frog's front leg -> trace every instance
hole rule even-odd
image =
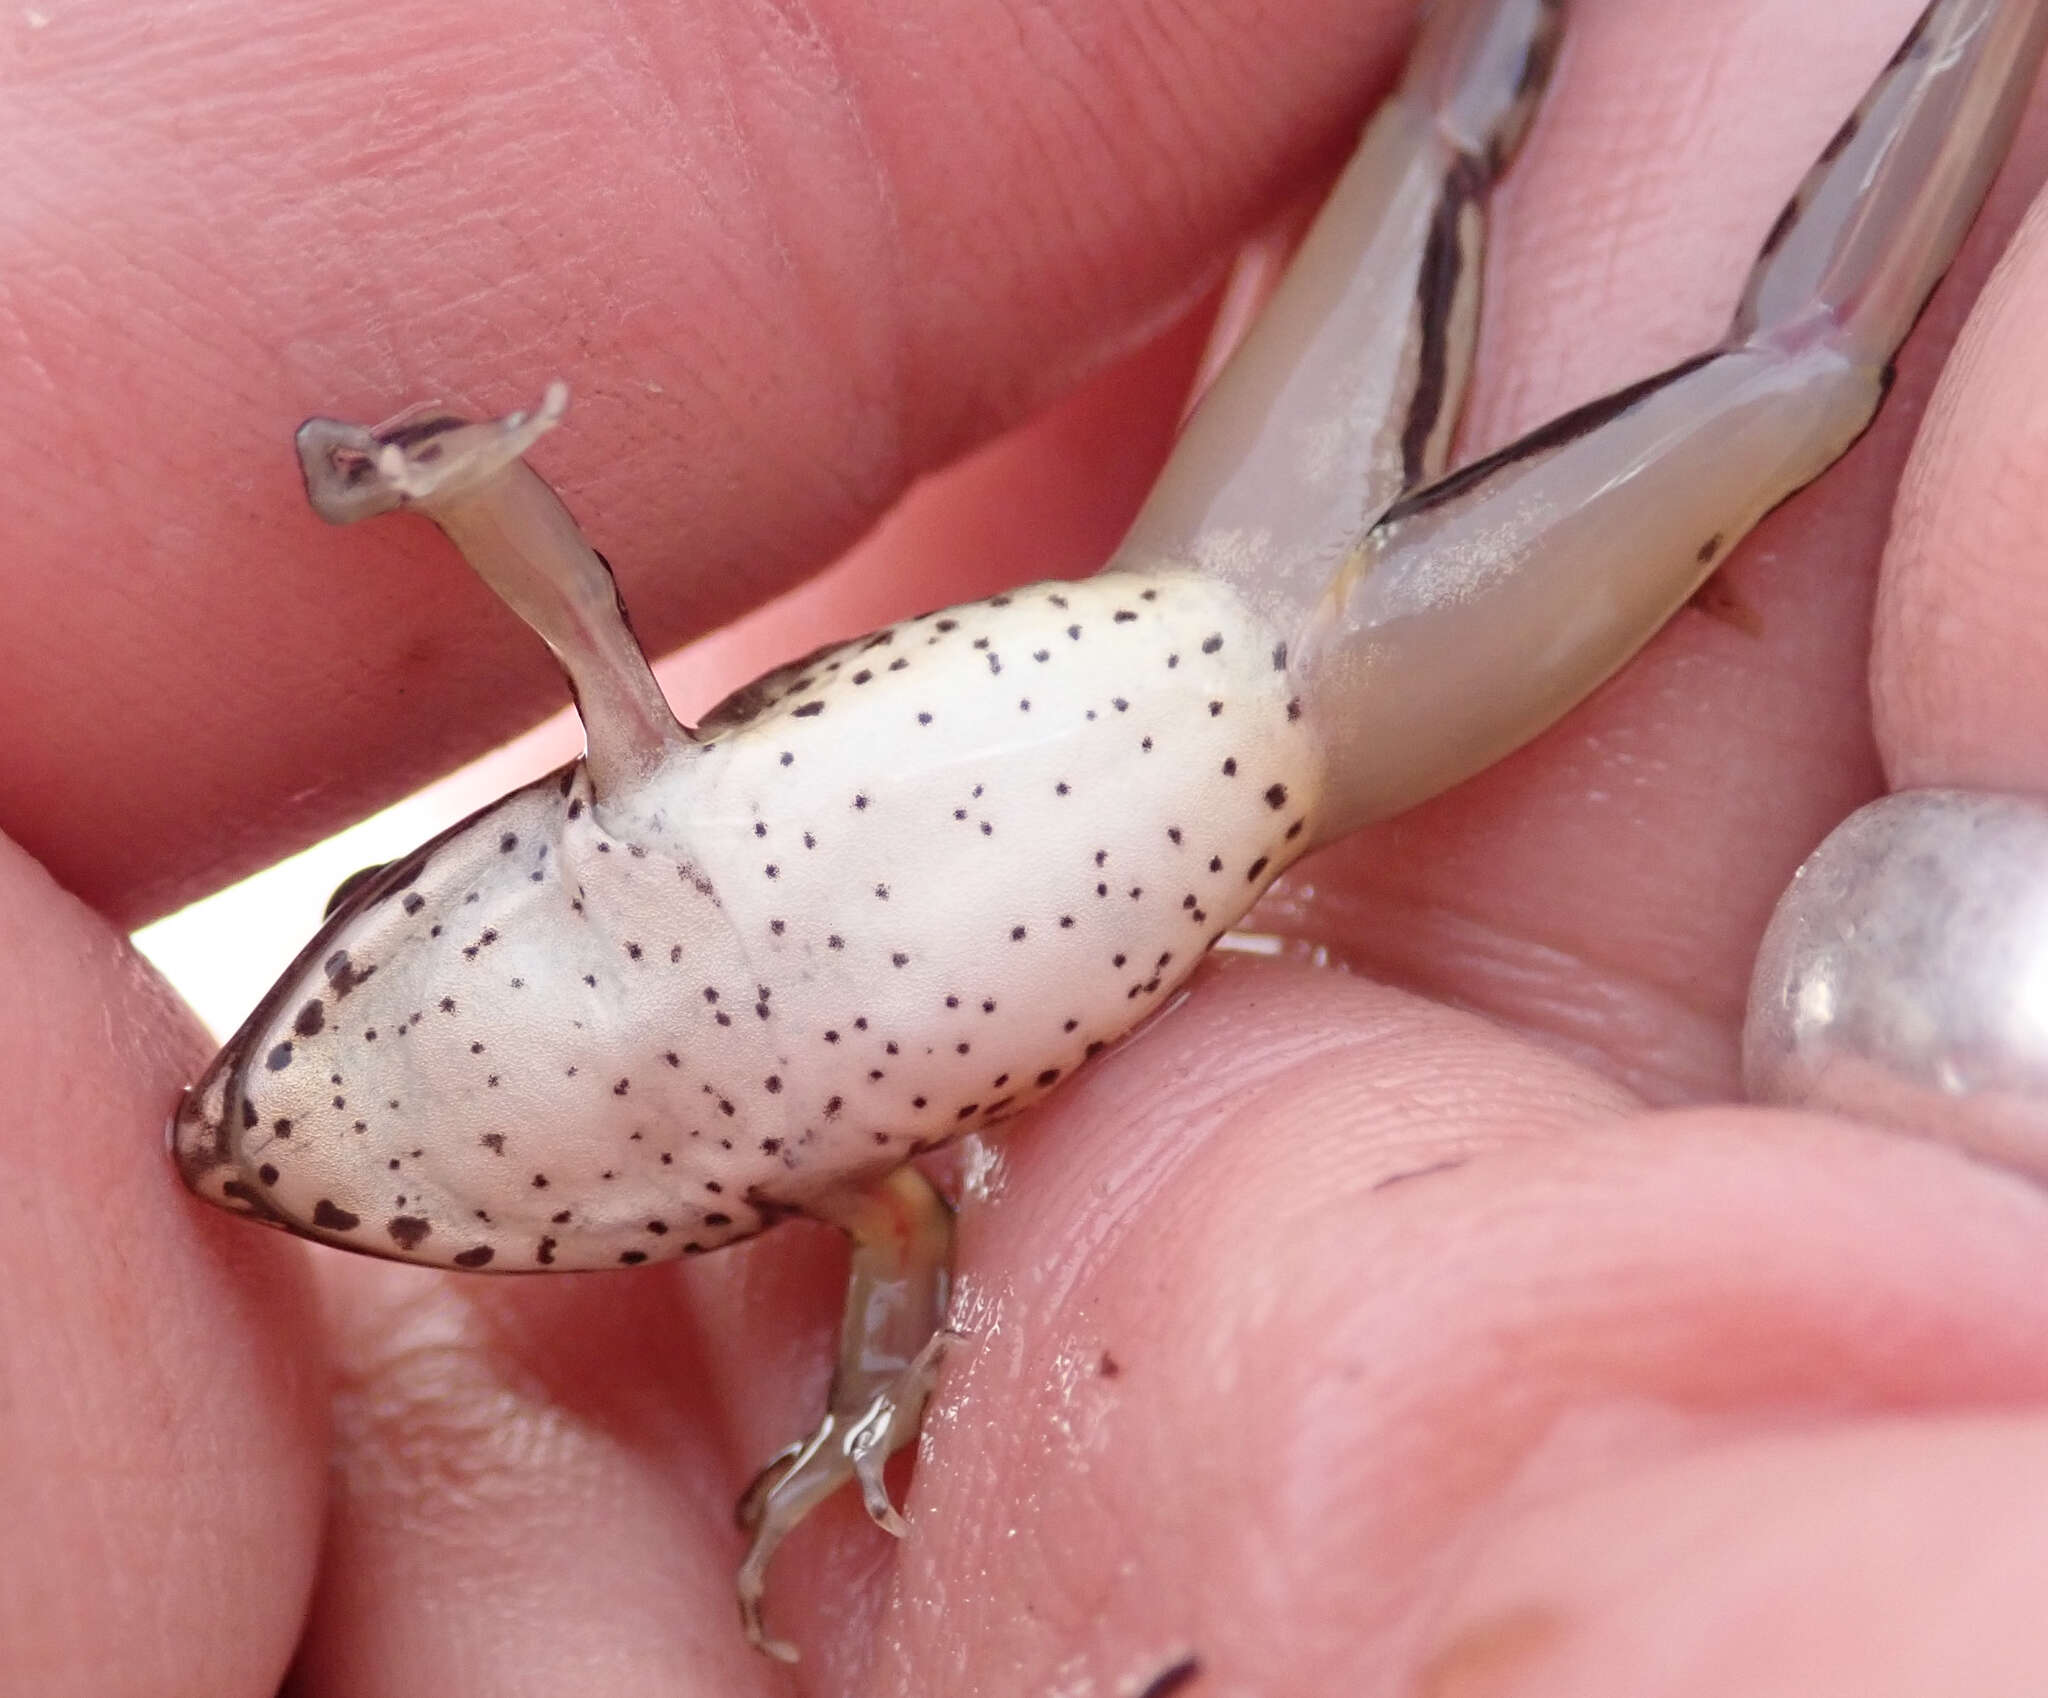
[[[761,1610],[768,1565],[777,1546],[817,1505],[850,1480],[857,1483],[871,1519],[899,1538],[909,1530],[887,1495],[883,1472],[888,1457],[914,1437],[949,1335],[943,1328],[950,1283],[953,1217],[948,1203],[914,1167],[902,1167],[874,1184],[816,1200],[807,1211],[847,1232],[853,1253],[841,1324],[837,1362],[822,1421],[809,1437],[787,1448],[764,1467],[739,1502],[738,1518],[753,1540],[736,1578],[742,1622],[750,1643],[784,1661],[796,1661],[795,1648],[766,1636]]]
[[[548,644],[568,678],[586,733],[588,766],[598,811],[621,811],[691,738],[673,716],[628,625],[609,566],[586,542],[557,495],[521,458],[566,413],[568,390],[556,381],[536,409],[477,424],[428,406],[369,429],[324,417],[308,420],[296,441],[310,504],[328,523],[345,524],[403,509],[417,510],[440,526],[487,585]]]

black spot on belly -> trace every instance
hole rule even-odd
[[[539,1265],[546,1266],[553,1264],[557,1241],[552,1237],[543,1237],[539,1242],[536,1252],[536,1261]]]
[[[318,1228],[340,1232],[354,1231],[360,1224],[360,1217],[339,1207],[330,1200],[323,1198],[317,1203],[313,1218],[313,1225]]]
[[[274,1046],[266,1056],[265,1065],[269,1071],[282,1071],[290,1065],[293,1058],[293,1044],[289,1041],[283,1041]]]
[[[629,1266],[638,1265],[645,1262],[647,1258],[645,1253],[637,1250],[628,1250],[621,1253],[618,1259],[621,1264]]]
[[[1288,793],[1284,784],[1274,783],[1264,793],[1264,799],[1269,807],[1277,810],[1284,807],[1288,797]]]
[[[277,1181],[279,1176],[278,1169],[273,1165],[267,1163],[258,1168],[258,1176],[264,1185],[274,1185]]]
[[[396,1216],[387,1221],[387,1231],[393,1240],[402,1250],[410,1251],[416,1248],[431,1232],[430,1222],[417,1217]]]
[[[315,998],[306,1002],[299,1011],[294,1021],[294,1030],[299,1036],[308,1038],[318,1035],[324,1028],[324,1007],[321,999]]]
[[[480,1245],[457,1254],[451,1259],[454,1265],[469,1269],[482,1268],[494,1259],[494,1249],[487,1245]]]

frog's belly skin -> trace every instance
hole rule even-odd
[[[711,1248],[757,1230],[810,1198],[1017,1112],[1150,1012],[1313,837],[1321,761],[1297,705],[1284,644],[1228,587],[1189,575],[1114,575],[1037,586],[893,627],[773,676],[706,721],[700,743],[637,802],[634,820],[599,819],[581,763],[514,795],[367,884],[336,915],[186,1100],[173,1133],[189,1181],[216,1201],[335,1244],[423,1262],[507,1271],[628,1265]]]

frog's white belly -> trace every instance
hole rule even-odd
[[[615,1266],[707,1249],[754,1231],[807,1199],[1018,1111],[1148,1014],[1310,840],[1321,768],[1293,696],[1284,648],[1230,588],[1190,576],[1107,575],[1081,584],[1048,583],[896,626],[779,674],[705,726],[705,740],[642,798],[634,820],[598,819],[581,766],[523,792],[384,874],[342,912],[255,1016],[185,1112],[205,1122],[217,1165],[191,1173],[204,1189],[339,1244],[443,1264],[504,1269]]]

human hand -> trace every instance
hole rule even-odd
[[[992,1200],[963,1219],[961,1346],[935,1401],[900,1549],[836,1503],[780,1559],[770,1609],[808,1658],[792,1678],[746,1652],[731,1619],[732,1492],[814,1410],[830,1353],[837,1247],[801,1226],[681,1270],[517,1283],[435,1276],[303,1251],[202,1211],[179,1192],[152,1139],[200,1040],[104,926],[16,855],[0,862],[16,1111],[4,1150],[14,1230],[1,1238],[0,1670],[25,1693],[266,1693],[298,1643],[295,1693],[403,1692],[1132,1691],[1192,1653],[1217,1691],[1988,1690],[2029,1651],[2034,1425],[2009,1411],[2041,1396],[2047,1214],[2033,1190],[1907,1139],[1725,1103],[1750,949],[1791,865],[1879,780],[1865,703],[1866,625],[1890,493],[1961,305],[2042,168],[2036,124],[1870,439],[1734,558],[1729,619],[1684,615],[1625,676],[1538,745],[1440,804],[1305,863],[1266,914],[1381,982],[1280,962],[1217,962],[1183,1007],[1006,1136]],[[300,513],[285,444],[309,408],[364,415],[437,388],[575,377],[579,410],[544,462],[618,566],[650,647],[717,621],[846,541],[903,483],[1130,348],[1240,225],[1332,150],[1397,44],[1391,9],[1058,10],[829,16],[815,31],[734,11],[619,21],[535,4],[479,42],[471,18],[215,6],[92,35],[61,18],[19,39],[22,280],[9,306],[20,576],[4,665],[8,828],[120,922],[285,847],[511,726],[556,686],[426,534],[327,536]],[[1505,195],[1470,446],[1480,448],[1711,338],[1782,195],[1906,26],[1913,0],[1847,18],[1789,0],[1714,9],[1581,2],[1553,103]],[[2020,566],[2046,513],[2027,476],[2038,240],[2023,241],[1913,462],[1870,686],[1893,779],[2037,786],[2022,717],[2045,630]],[[1164,445],[1196,335],[1184,328],[922,494],[808,605],[845,629],[1101,558]],[[766,665],[815,633],[751,634]]]

